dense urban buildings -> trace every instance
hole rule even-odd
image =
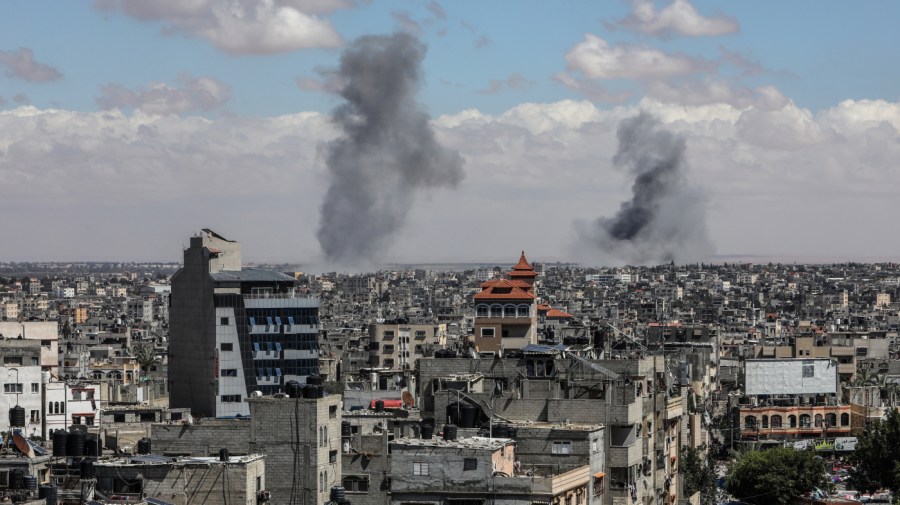
[[[469,503],[628,504],[715,503],[715,493],[695,489],[681,459],[691,450],[708,460],[727,457],[731,448],[746,450],[775,445],[839,455],[852,453],[858,437],[899,404],[900,267],[893,264],[859,265],[704,264],[614,268],[532,263],[524,254],[512,265],[426,265],[364,273],[309,273],[295,265],[244,266],[240,243],[203,229],[184,252],[184,264],[0,264],[2,407],[11,412],[2,430],[11,434],[17,457],[0,458],[0,492],[15,496],[19,472],[55,489],[61,501],[78,499],[85,491],[101,503],[112,495],[188,504],[199,493],[217,493],[223,502],[317,504],[347,500],[354,504]],[[84,458],[95,466],[72,470]]]

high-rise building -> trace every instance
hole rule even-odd
[[[527,260],[523,251],[518,262],[507,275],[508,279],[497,279],[486,281],[481,285],[482,291],[474,296],[476,310],[474,344],[477,351],[486,354],[502,352],[504,350],[518,350],[536,342],[536,306],[535,279],[537,274]]]
[[[282,391],[287,381],[296,380],[302,383],[318,371],[318,299],[296,294],[296,278],[275,271],[242,267],[240,243],[225,238],[205,228],[200,234],[191,238],[189,247],[184,252],[184,265],[172,278],[170,321],[169,365],[170,407],[189,407],[195,415],[219,417],[250,414],[245,398],[255,391],[270,394]]]

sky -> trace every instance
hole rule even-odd
[[[677,261],[697,261],[736,257],[823,260],[900,258],[900,236],[893,225],[900,210],[900,33],[900,2],[719,2],[695,0],[546,1],[162,0],[99,0],[89,1],[7,0],[0,18],[0,213],[5,216],[0,261],[109,260],[178,261],[191,235],[206,227],[243,244],[245,260],[260,262],[328,263],[316,237],[324,200],[332,181],[327,153],[344,132],[331,113],[344,103],[336,71],[346,50],[361,36],[408,33],[425,44],[416,99],[441,147],[461,155],[463,176],[453,187],[411,188],[409,212],[372,260],[378,262],[515,261],[522,249],[534,260],[618,264],[634,259],[594,247],[581,236],[591,223],[614,215],[632,196],[634,174],[615,162],[621,123],[644,113],[685,143],[683,182],[698,203],[679,217],[705,232],[710,247],[689,249]],[[660,218],[679,218],[677,204]]]

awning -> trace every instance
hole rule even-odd
[[[598,472],[593,475],[594,478],[601,478],[605,476],[606,474],[603,472]]]

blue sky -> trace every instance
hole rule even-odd
[[[164,0],[148,3],[131,0],[67,1],[13,0],[4,2],[0,30],[0,176],[6,183],[0,210],[26,212],[13,231],[51,230],[70,240],[71,254],[81,259],[177,259],[177,244],[195,229],[218,224],[222,234],[257,244],[257,258],[316,262],[322,253],[315,244],[316,215],[329,180],[322,154],[336,134],[327,115],[342,99],[320,88],[351,40],[363,35],[409,31],[428,46],[419,101],[432,118],[438,139],[465,158],[466,181],[455,191],[422,192],[395,244],[374,260],[474,260],[503,257],[528,246],[548,259],[576,259],[576,222],[611,214],[629,197],[630,179],[611,163],[618,121],[642,110],[654,112],[671,130],[687,137],[689,176],[708,201],[707,226],[715,254],[751,254],[799,257],[890,257],[900,246],[900,239],[882,237],[882,214],[899,210],[891,199],[900,184],[896,162],[900,68],[900,2],[718,2],[698,0],[542,2],[287,0]],[[303,188],[301,201],[238,212],[232,206],[195,208],[190,193],[169,189],[211,179],[206,171],[212,162],[222,166],[218,179],[238,180],[264,163],[281,186]],[[522,230],[481,235],[483,249],[458,242],[485,212],[497,223],[508,222],[505,211],[524,195],[533,203],[537,222],[552,238],[520,237]],[[77,228],[60,224],[59,216],[92,221],[100,229],[126,229],[129,222],[147,222],[146,215],[171,215],[173,226],[151,222],[155,231],[82,242]],[[199,197],[212,203],[223,193],[246,208],[267,196],[265,185],[238,188],[211,184]],[[304,215],[295,237],[282,246],[252,220],[275,221],[283,213]],[[0,260],[62,259],[39,240],[0,252]],[[257,36],[277,31],[273,19],[247,14],[262,5],[292,17],[285,37],[262,41]],[[104,191],[125,194],[150,187],[139,199],[97,195],[98,184],[83,183],[102,173]],[[851,241],[827,240],[829,227],[853,228]],[[769,223],[788,213],[810,234]],[[845,210],[818,210],[824,195],[831,195]],[[446,219],[442,233],[432,230],[435,219]],[[229,156],[208,146],[234,146]],[[600,255],[598,261],[629,261]],[[227,19],[240,8],[244,18]],[[195,220],[176,218],[195,211]]]

